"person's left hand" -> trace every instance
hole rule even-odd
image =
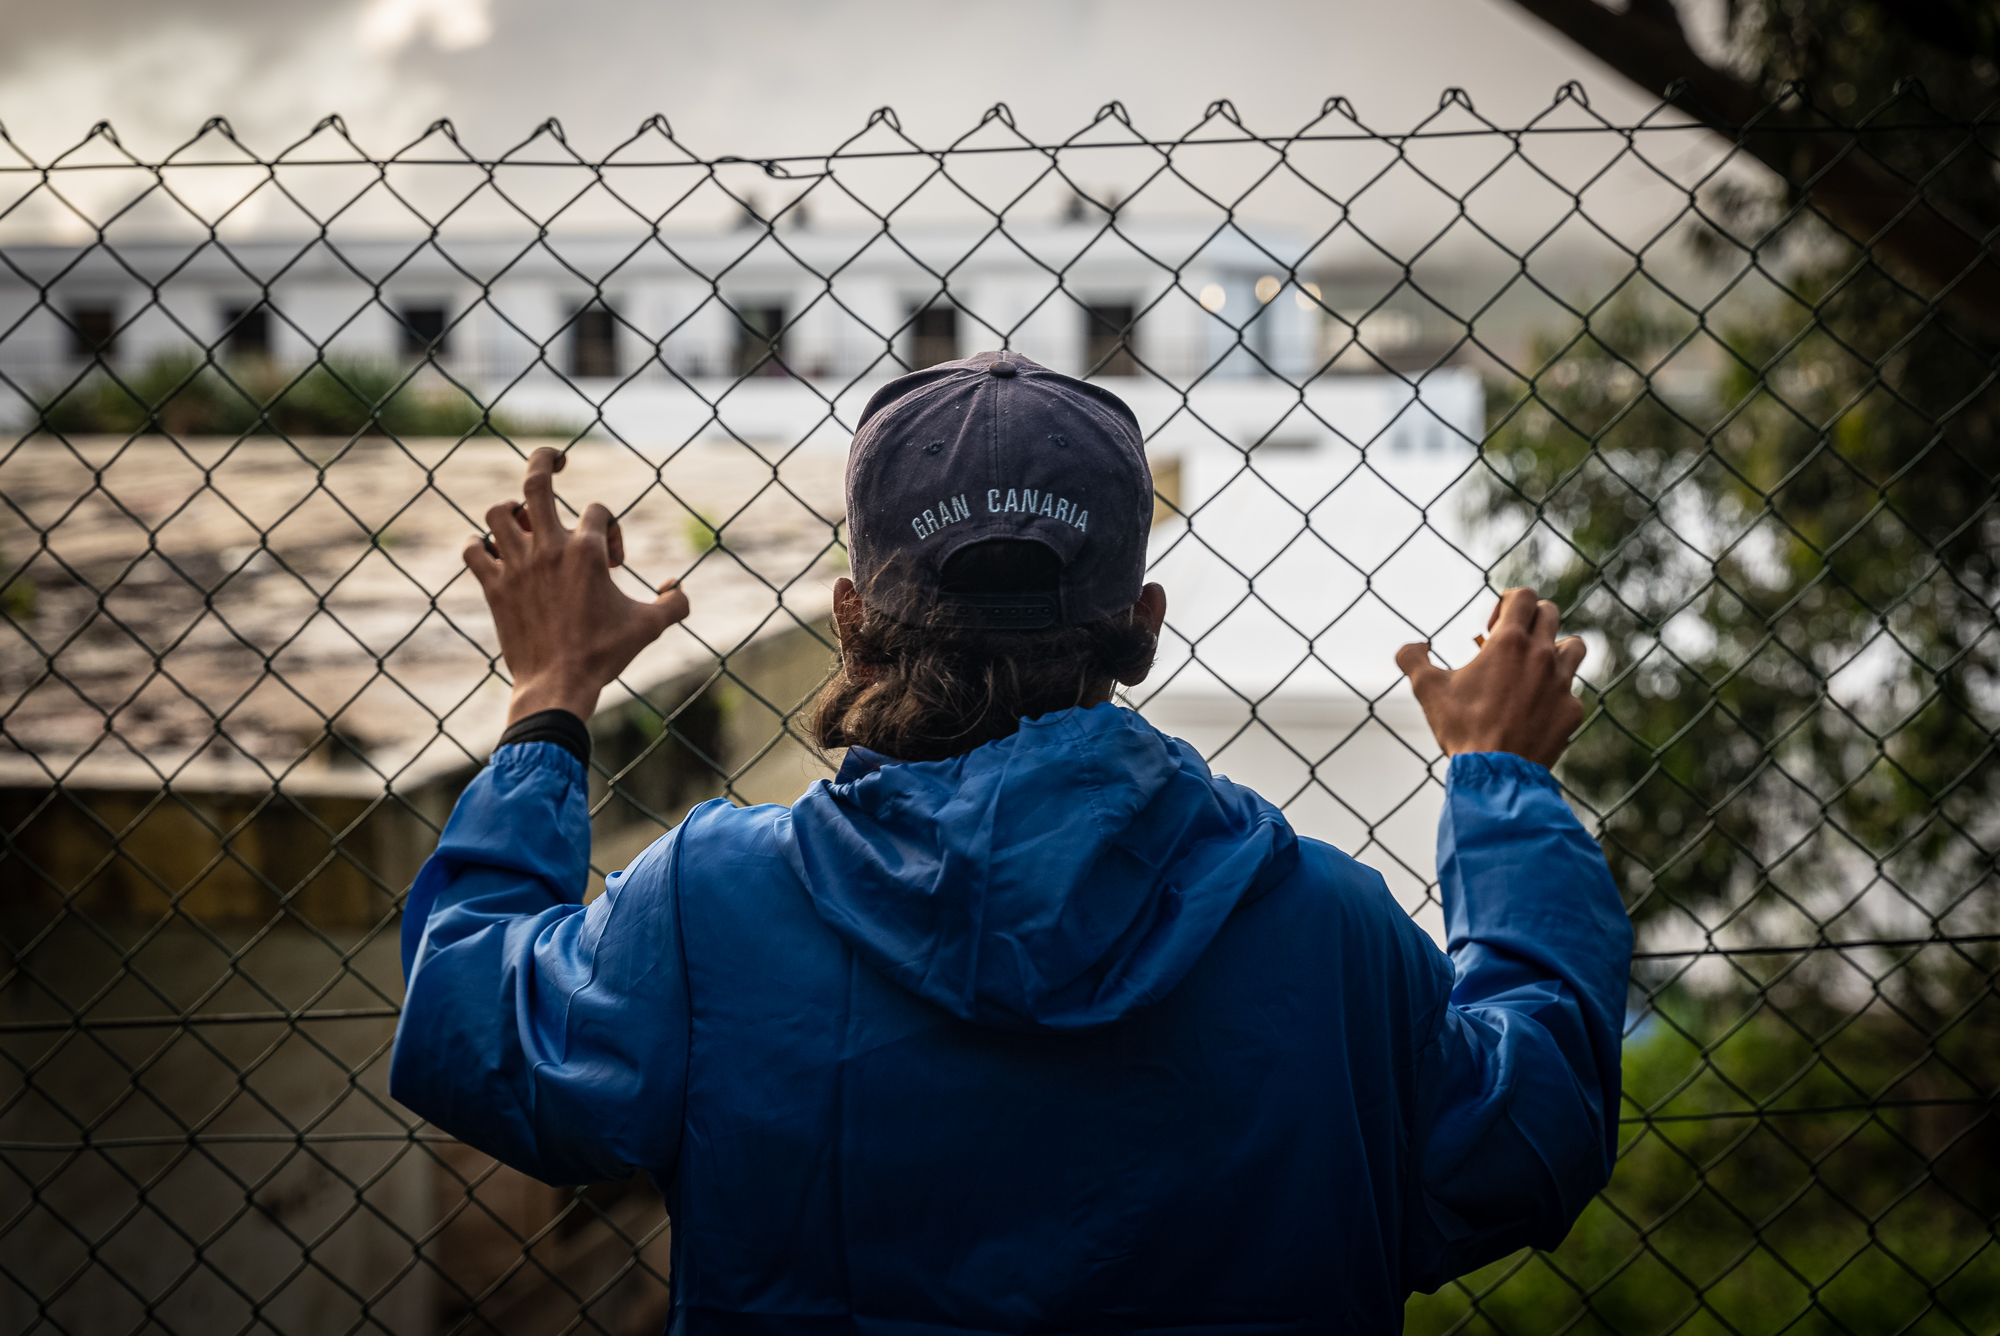
[[[645,646],[689,613],[689,603],[675,581],[664,585],[651,603],[630,598],[615,586],[610,572],[623,562],[622,540],[606,506],[590,503],[573,532],[561,524],[555,507],[552,478],[566,461],[555,449],[541,448],[530,457],[524,482],[525,504],[501,501],[486,512],[492,543],[477,534],[467,541],[462,555],[485,595],[514,684],[509,724],[544,709],[561,708],[588,721],[601,692]]]
[[[1551,768],[1584,720],[1584,706],[1572,692],[1573,679],[1588,650],[1581,637],[1558,638],[1560,611],[1555,603],[1539,599],[1531,588],[1510,588],[1495,605],[1477,655],[1464,667],[1449,671],[1430,662],[1428,642],[1405,644],[1395,657],[1398,665],[1407,675],[1440,747],[1447,755],[1482,752],[1509,752]]]

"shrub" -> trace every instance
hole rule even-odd
[[[193,353],[162,354],[127,376],[98,369],[38,404],[41,428],[65,434],[162,432],[176,436],[261,434],[355,436],[573,435],[565,426],[523,422],[503,413],[490,413],[458,386],[422,387],[410,384],[405,370],[384,362],[340,357],[322,359],[301,372],[264,362],[216,364]]]

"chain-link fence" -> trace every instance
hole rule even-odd
[[[1993,1332],[2000,1327],[1998,910],[1994,885],[2000,318],[1987,246],[2000,211],[1994,126],[1947,120],[1912,93],[1847,124],[1790,99],[1747,127],[1705,127],[1670,104],[1635,124],[1608,123],[1573,86],[1528,125],[1497,127],[1455,90],[1411,130],[1371,129],[1339,98],[1295,134],[1256,134],[1224,103],[1173,139],[1148,138],[1115,103],[1068,140],[1034,142],[1003,106],[948,146],[922,147],[885,111],[833,152],[760,161],[699,155],[657,119],[605,154],[577,152],[553,123],[497,157],[469,151],[449,124],[377,158],[334,121],[267,157],[215,122],[166,155],[130,154],[108,127],[47,161],[0,140],[0,934],[0,1326],[11,1332],[647,1331],[665,1321],[669,1222],[647,1183],[549,1190],[420,1125],[385,1096],[400,898],[457,792],[499,736],[507,685],[458,545],[540,442],[566,448],[562,503],[612,505],[637,582],[684,576],[696,613],[636,663],[595,719],[596,867],[616,868],[703,798],[784,802],[824,769],[795,720],[828,669],[845,443],[868,392],[900,370],[999,346],[1116,387],[1145,424],[1159,495],[1151,562],[1172,600],[1160,664],[1129,702],[1386,875],[1414,914],[1437,927],[1430,853],[1442,768],[1389,655],[1415,637],[1462,662],[1498,585],[1535,581],[1590,639],[1589,720],[1561,775],[1603,838],[1638,923],[1619,1174],[1558,1251],[1515,1257],[1410,1305],[1415,1331]]]

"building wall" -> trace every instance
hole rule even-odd
[[[1308,374],[1315,364],[1322,316],[1277,301],[1262,309],[1255,287],[1296,243],[1182,235],[1173,225],[1136,223],[1103,235],[1084,225],[1014,229],[1001,238],[972,229],[935,228],[915,233],[907,251],[865,232],[791,227],[774,236],[745,230],[692,234],[659,246],[610,237],[453,243],[450,257],[415,240],[349,240],[339,247],[273,240],[232,243],[230,249],[167,242],[127,243],[117,254],[55,247],[21,249],[22,273],[0,276],[0,368],[27,391],[0,398],[0,421],[24,421],[31,402],[85,368],[58,313],[110,306],[121,327],[110,363],[123,376],[166,353],[230,356],[223,340],[226,310],[269,302],[271,358],[301,367],[319,354],[391,362],[405,358],[396,311],[408,306],[442,307],[454,323],[440,363],[487,393],[509,384],[545,357],[549,366],[531,374],[552,379],[570,372],[568,320],[600,291],[629,327],[619,332],[619,370],[671,379],[664,368],[645,368],[657,348],[678,374],[704,381],[729,377],[738,331],[730,306],[780,305],[795,322],[785,341],[794,372],[835,382],[894,371],[882,358],[885,340],[908,352],[900,331],[913,307],[942,297],[960,308],[961,354],[1005,344],[1058,370],[1082,371],[1087,304],[1130,304],[1142,311],[1134,341],[1150,372],[1172,378]],[[1220,312],[1203,311],[1197,294],[1214,283],[1228,294]],[[1239,326],[1256,317],[1245,337],[1267,365],[1237,348]],[[1161,267],[1160,255],[1184,261],[1177,275]]]

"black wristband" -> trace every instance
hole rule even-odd
[[[537,742],[553,743],[571,752],[587,769],[591,752],[591,738],[585,722],[572,712],[558,708],[540,711],[525,717],[508,726],[498,742],[500,746]]]

